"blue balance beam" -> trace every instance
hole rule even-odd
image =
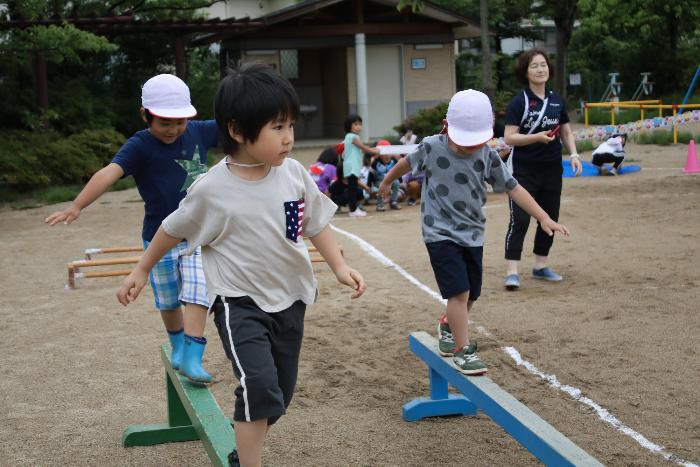
[[[426,363],[429,369],[430,398],[419,398],[407,403],[403,407],[403,418],[410,422],[417,421],[427,417],[451,415],[475,415],[477,408],[487,415],[523,446],[546,465],[569,466],[601,466],[603,465],[580,448],[486,376],[466,376],[455,369],[451,359],[440,356],[436,339],[424,332],[414,332],[409,337],[409,347],[414,354]],[[461,395],[448,394],[448,383],[461,392]]]
[[[166,385],[168,416],[168,423],[161,424],[129,426],[124,432],[122,438],[123,446],[146,446],[174,442],[201,440],[213,465],[219,467],[229,467],[228,456],[235,448],[235,436],[230,420],[224,415],[208,387],[193,384],[176,372],[172,367],[170,359],[170,348],[166,345],[161,345],[161,355],[166,371]]]

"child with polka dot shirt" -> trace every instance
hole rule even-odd
[[[458,92],[450,101],[446,118],[443,122],[446,131],[441,134],[424,138],[415,151],[404,158],[387,174],[379,188],[379,196],[387,196],[393,181],[407,173],[426,171],[421,193],[422,234],[442,297],[447,299],[446,313],[441,316],[438,326],[439,350],[442,356],[451,356],[458,370],[467,375],[480,375],[488,369],[478,357],[476,341],[470,341],[468,333],[468,315],[481,292],[485,218],[482,208],[486,201],[485,182],[491,184],[495,192],[508,192],[510,199],[538,220],[541,229],[551,236],[556,232],[568,235],[568,228],[553,221],[509,173],[497,153],[485,144],[493,137],[493,113],[489,99],[485,94],[471,89]]]

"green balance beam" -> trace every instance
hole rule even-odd
[[[129,426],[124,432],[122,438],[123,446],[147,446],[166,443],[197,440],[201,440],[213,465],[218,466],[228,466],[228,454],[235,449],[235,437],[231,422],[223,413],[208,387],[193,384],[176,372],[172,367],[170,359],[170,348],[166,345],[161,345],[161,355],[166,371],[166,384],[168,415],[168,423],[161,424]]]
[[[481,410],[516,440],[546,465],[565,466],[581,466],[598,467],[603,465],[580,448],[486,376],[466,376],[455,369],[450,358],[441,357],[438,350],[438,343],[436,339],[424,332],[413,332],[409,338],[409,347],[412,352],[427,364],[429,369],[430,387],[430,398],[419,398],[405,404],[403,408],[403,416],[406,421],[412,422],[427,417],[451,415],[474,415],[477,408]],[[448,394],[448,384],[461,391],[462,395]]]

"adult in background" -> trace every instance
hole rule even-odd
[[[538,49],[532,49],[522,53],[517,59],[515,69],[516,78],[525,85],[524,89],[512,99],[507,108],[504,135],[505,143],[514,148],[510,156],[514,177],[533,197],[536,201],[554,221],[558,222],[562,184],[562,139],[569,151],[572,170],[576,176],[580,175],[582,167],[576,148],[573,134],[571,130],[564,100],[557,94],[546,87],[546,83],[553,75],[553,69],[545,52]],[[524,240],[530,221],[530,215],[510,200],[510,220],[505,240],[506,277],[504,286],[509,290],[518,290],[521,284],[518,271]],[[553,243],[553,237],[547,234],[540,228],[538,223],[533,252],[535,256],[533,278],[556,282],[563,278],[547,266],[550,249]]]

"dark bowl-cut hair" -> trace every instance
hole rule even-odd
[[[549,71],[549,80],[554,79],[554,69],[548,56],[543,50],[535,48],[522,52],[517,58],[515,64],[515,77],[522,85],[528,85],[527,73],[531,60],[537,55],[542,55],[547,63]]]
[[[337,166],[339,161],[339,157],[334,147],[328,147],[322,151],[317,160],[319,162],[326,164],[331,164]]]
[[[346,119],[344,123],[344,129],[346,133],[350,133],[352,129],[352,124],[356,122],[358,122],[362,123],[362,119],[360,115],[358,114],[351,114],[346,117]]]
[[[232,123],[236,132],[240,134],[246,142],[254,143],[265,125],[276,119],[287,120],[295,120],[299,113],[299,102],[297,94],[290,82],[268,65],[259,63],[251,63],[230,71],[220,82],[214,103],[214,111],[224,152],[228,154],[235,154],[238,149],[238,144],[229,133],[229,127]]]

